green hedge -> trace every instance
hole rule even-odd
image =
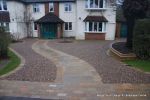
[[[133,50],[137,56],[138,57],[141,59],[148,60],[150,59],[150,19],[141,19],[143,20],[138,20],[136,23],[134,30],[133,43]]]
[[[4,29],[5,28],[0,27],[0,59],[3,59],[8,58],[8,48],[10,41],[10,37],[9,33],[5,32]]]

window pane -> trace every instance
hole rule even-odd
[[[99,0],[99,8],[103,8],[103,0]]]
[[[89,22],[89,31],[92,31],[92,26],[93,26],[92,22]]]
[[[68,23],[65,23],[65,30],[68,30]]]
[[[72,8],[70,3],[68,4],[69,6],[69,11],[72,11]]]
[[[9,23],[6,23],[5,31],[9,31]]]
[[[38,24],[34,23],[34,30],[37,30],[37,25]]]
[[[99,26],[99,30],[97,31],[102,32],[102,23],[100,21]]]
[[[68,11],[68,3],[65,3],[65,11]]]
[[[50,3],[49,6],[50,12],[54,12],[54,3]]]
[[[6,10],[7,10],[7,6],[6,1],[3,1],[3,9]]]
[[[97,24],[98,23],[94,22],[94,29],[95,33],[97,30]]]
[[[92,0],[90,0],[90,8],[93,8],[94,6],[94,1]]]
[[[69,30],[72,30],[72,22],[69,22]]]
[[[0,10],[2,10],[2,4],[0,0]]]
[[[100,0],[95,0],[94,7],[97,8],[98,8],[98,1]]]
[[[88,2],[89,4],[88,0],[86,0],[85,7],[86,8],[88,8]]]

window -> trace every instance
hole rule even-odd
[[[0,27],[2,27],[6,30],[4,31],[9,31],[9,23],[1,22],[0,25]]]
[[[72,30],[72,22],[66,22],[65,25],[65,30],[67,31],[68,30]]]
[[[106,23],[102,22],[86,22],[85,24],[85,28],[86,32],[105,32],[106,30]]]
[[[34,30],[37,30],[37,25],[38,24],[34,23]]]
[[[49,3],[49,12],[54,12],[54,3]]]
[[[104,8],[105,6],[105,0],[86,0],[86,6],[85,4],[86,8]]]
[[[0,1],[0,10],[2,11],[6,11],[7,9],[7,4],[5,0],[4,1]]]
[[[40,12],[39,4],[33,4],[33,12],[36,12],[34,13],[39,12]]]
[[[65,6],[64,8],[66,12],[68,12],[72,11],[72,4],[70,3],[65,3],[64,7]]]

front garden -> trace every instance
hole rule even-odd
[[[5,31],[1,26],[0,31],[0,76],[8,73],[13,70],[17,67],[18,67],[21,61],[20,60],[20,59],[16,54],[9,50],[9,45],[11,41],[10,34],[6,32]]]

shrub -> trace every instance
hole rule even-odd
[[[133,43],[133,50],[137,56],[138,57],[141,59],[148,60],[150,59],[150,19],[141,19],[143,20],[138,20],[136,23],[134,30]]]
[[[5,28],[0,27],[0,59],[4,59],[8,57],[8,48],[10,41],[10,37],[9,33],[5,32],[4,29]]]

